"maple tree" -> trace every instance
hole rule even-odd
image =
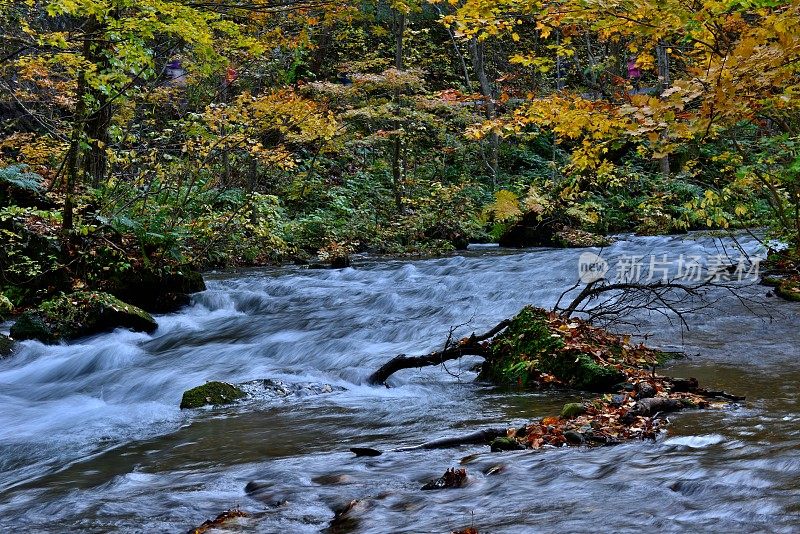
[[[728,162],[725,180],[696,203],[697,209],[707,215],[708,224],[728,224],[725,217],[711,214],[720,197],[729,197],[734,189],[760,187],[792,239],[797,242],[800,226],[787,215],[797,203],[797,192],[791,172],[765,172],[752,159],[751,147],[740,144],[743,123],[753,126],[749,137],[795,139],[797,134],[798,54],[800,50],[800,6],[792,2],[732,2],[570,1],[544,2],[516,1],[490,2],[468,1],[443,21],[464,34],[485,40],[507,38],[519,41],[521,28],[533,24],[540,39],[550,43],[548,47],[516,52],[511,60],[520,66],[550,72],[556,63],[588,54],[595,80],[606,80],[599,91],[587,93],[585,84],[545,92],[538,86],[512,114],[476,127],[473,135],[518,135],[537,129],[553,132],[560,144],[569,146],[571,158],[563,170],[568,174],[583,174],[600,181],[614,179],[621,171],[611,154],[630,143],[641,153],[667,162],[666,173],[671,171],[667,157],[683,152],[688,154],[674,169],[696,179],[703,172],[692,149],[701,144],[722,143],[726,148],[717,158]],[[634,87],[642,73],[651,73],[653,86],[646,92]],[[629,61],[635,61],[635,80],[623,72]],[[742,216],[747,209],[739,203],[733,216]]]

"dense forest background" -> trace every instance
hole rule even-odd
[[[777,0],[560,0],[450,0],[446,2],[275,0],[250,2],[146,0],[65,0],[10,2],[0,0],[0,208],[2,312],[39,301],[54,292],[98,287],[119,294],[135,280],[175,285],[177,272],[311,259],[345,266],[352,252],[438,254],[478,241],[516,245],[595,243],[594,236],[629,230],[645,234],[763,226],[796,251],[800,245],[800,112],[800,3]]]

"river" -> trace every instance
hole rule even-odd
[[[555,413],[576,395],[505,390],[474,382],[473,361],[452,362],[444,369],[405,370],[390,379],[390,388],[364,385],[365,376],[397,353],[416,354],[439,348],[453,326],[462,325],[457,333],[483,332],[527,303],[548,307],[576,280],[579,250],[538,249],[515,252],[481,248],[453,257],[418,261],[365,259],[344,270],[267,269],[207,275],[208,288],[178,313],[158,316],[159,328],[152,335],[118,331],[55,346],[25,341],[12,357],[0,360],[0,521],[3,532],[184,532],[234,505],[254,514],[234,532],[316,533],[328,527],[335,509],[357,498],[351,521],[336,532],[381,533],[444,533],[474,525],[482,534],[534,532],[800,532],[800,305],[765,296],[770,289],[759,285],[740,287],[745,302],[719,289],[714,306],[691,315],[688,333],[659,315],[636,315],[639,335],[653,345],[690,354],[663,372],[676,376],[695,376],[706,386],[748,396],[742,406],[674,415],[668,434],[655,442],[636,442],[607,448],[491,453],[484,447],[388,453],[372,458],[355,458],[348,447],[369,446],[385,450]],[[330,384],[330,393],[306,388],[284,396],[269,395],[231,407],[185,411],[178,408],[183,391],[209,380],[241,382],[268,378],[288,384]],[[638,238],[623,237],[602,253],[614,259],[630,255],[711,255],[734,250],[733,243],[699,236]],[[421,485],[463,461],[471,480],[464,488],[437,492],[420,492]],[[755,252],[757,243],[744,238],[744,249]]]

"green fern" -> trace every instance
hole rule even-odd
[[[0,184],[9,184],[17,188],[35,192],[40,192],[43,188],[43,177],[36,173],[31,172],[27,172],[27,166],[23,164],[16,164],[4,168],[0,168]]]

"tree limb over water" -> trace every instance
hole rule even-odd
[[[503,320],[493,328],[484,334],[477,336],[473,334],[460,340],[454,344],[450,344],[449,337],[444,349],[421,356],[408,356],[401,354],[395,357],[382,366],[369,377],[368,382],[373,385],[382,384],[394,373],[403,369],[416,368],[427,366],[439,365],[447,361],[457,359],[466,355],[472,355],[485,357],[489,354],[483,342],[493,337],[502,331],[510,324],[510,320]]]

